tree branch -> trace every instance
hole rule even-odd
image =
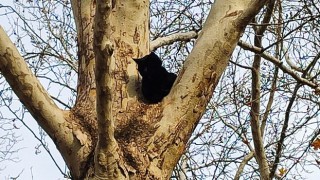
[[[210,99],[222,73],[224,72],[233,51],[239,39],[241,34],[246,26],[267,1],[249,0],[240,1],[232,0],[217,0],[212,6],[212,8],[192,51],[186,60],[170,93],[164,100],[162,106],[164,107],[162,120],[155,126],[159,126],[153,137],[148,142],[148,153],[150,159],[162,157],[164,158],[162,165],[164,167],[174,167],[185,148],[185,142],[187,142],[200,118],[201,118],[207,104]]]
[[[254,156],[254,151],[251,151],[250,153],[246,155],[242,162],[241,161],[240,165],[237,170],[236,174],[234,178],[234,180],[239,180],[245,166]]]
[[[94,40],[93,42],[96,62],[95,64],[96,88],[97,86],[96,97],[97,104],[96,108],[98,125],[98,142],[95,154],[95,173],[97,177],[105,178],[112,177],[116,174],[121,175],[120,168],[117,166],[120,158],[117,150],[119,149],[118,145],[114,137],[115,119],[112,115],[112,94],[111,96],[112,83],[114,79],[110,73],[112,56],[114,49],[111,39],[111,12],[114,6],[116,6],[115,2],[110,0],[102,0],[96,2],[96,11],[94,21]]]
[[[303,69],[299,67],[295,64],[294,63],[291,59],[290,59],[288,51],[287,53],[287,48],[284,48],[285,54],[285,59],[288,65],[289,65],[291,69],[295,70],[295,71],[303,73],[305,71]]]
[[[251,123],[251,128],[254,146],[255,152],[255,157],[257,162],[259,166],[260,174],[261,179],[266,180],[269,178],[270,173],[263,142],[263,135],[261,129],[260,110],[261,104],[260,106],[261,90],[260,70],[261,62],[261,56],[256,53],[254,57],[252,68],[252,84],[251,88],[252,94],[252,104],[250,113]],[[267,26],[262,26],[255,29],[254,45],[258,47],[262,47],[262,38]],[[274,7],[274,0],[270,0],[266,8],[266,12],[263,19],[262,24],[266,24],[270,22],[271,17]]]
[[[238,43],[239,46],[244,49],[258,54],[265,59],[271,62],[277,66],[284,72],[290,75],[297,81],[302,84],[306,85],[316,90],[320,91],[320,87],[316,84],[306,79],[301,77],[293,70],[287,67],[278,59],[267,53],[262,51],[262,48],[257,47],[249,44],[241,40]]]
[[[158,48],[165,45],[169,45],[172,44],[177,41],[190,41],[190,40],[198,37],[198,33],[195,31],[188,31],[190,32],[177,33],[169,35],[170,36],[162,37],[158,38],[150,42],[150,51],[154,51]]]
[[[15,93],[44,130],[52,137],[58,135],[56,131],[58,130],[61,131],[61,127],[59,127],[59,124],[64,122],[64,116],[62,111],[58,108],[44,88],[28,67],[26,63],[22,57],[1,26],[0,27],[0,70],[3,75]]]
[[[262,137],[264,137],[265,127],[266,127],[267,119],[270,114],[272,105],[273,103],[276,90],[276,88],[278,77],[278,69],[279,69],[277,66],[274,72],[274,76],[272,82],[269,98],[267,105],[265,109],[265,113],[264,111],[261,123],[261,133]]]
[[[74,141],[72,132],[69,127],[69,123],[65,119],[67,115],[60,109],[59,109],[50,96],[35,76],[28,67],[26,63],[19,53],[17,49],[5,32],[3,28],[0,25],[0,71],[15,93],[37,122],[42,127],[55,143],[60,151],[65,153],[70,154],[72,148],[75,142]],[[69,156],[77,156],[77,154],[73,154]]]
[[[298,91],[301,86],[299,83],[295,86],[291,99],[290,97],[289,103],[286,109],[285,115],[285,119],[283,123],[283,126],[281,132],[279,141],[277,143],[276,153],[274,161],[272,165],[270,176],[270,178],[273,178],[274,174],[275,175],[278,165],[280,161],[281,156],[284,144],[284,141],[287,136],[288,135],[286,135],[289,124],[290,116],[291,109],[296,99]]]
[[[74,107],[76,112],[81,112],[81,107],[84,104],[92,109],[92,112],[95,112],[96,105],[95,98],[89,98],[90,94],[94,94],[96,89],[94,67],[95,69],[95,56],[93,50],[93,21],[95,10],[95,1],[91,0],[81,0],[83,1],[72,0],[71,2],[77,31],[78,49],[78,74],[77,91],[77,95],[76,102]]]

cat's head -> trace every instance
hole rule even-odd
[[[154,71],[154,70],[162,67],[162,62],[158,56],[153,52],[149,53],[151,54],[145,56],[141,58],[135,59],[133,57],[133,59],[138,65],[138,70],[142,77],[144,77],[148,75]]]

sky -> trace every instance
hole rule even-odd
[[[42,147],[41,149],[41,153],[36,154],[36,147],[39,143],[33,136],[24,126],[20,126],[20,127],[16,132],[24,139],[18,144],[17,148],[21,148],[18,153],[13,156],[18,157],[19,161],[15,162],[6,161],[1,167],[5,164],[5,169],[2,171],[0,171],[0,179],[9,180],[10,177],[16,177],[20,174],[18,179],[25,180],[32,180],[30,179],[39,180],[62,180],[63,177],[54,163],[51,159],[47,152],[46,153]],[[62,169],[64,169],[64,163],[62,158],[55,147],[55,146],[49,138],[46,139],[49,143],[49,147],[51,152]],[[31,127],[37,128],[38,126],[31,117],[29,123]]]

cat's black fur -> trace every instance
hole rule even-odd
[[[142,93],[145,99],[150,103],[157,103],[161,101],[166,95],[168,95],[175,80],[177,76],[173,73],[169,73],[163,66],[162,68],[162,62],[158,56],[153,52],[150,53],[150,54],[139,59],[134,59],[134,60],[138,65],[138,70],[140,74],[142,77],[142,83],[141,87]]]

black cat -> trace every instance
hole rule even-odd
[[[162,68],[162,62],[158,56],[153,52],[150,53],[150,54],[140,59],[134,59],[134,60],[138,65],[138,70],[140,74],[142,77],[142,85],[141,87],[144,98],[150,103],[157,103],[161,101],[166,95],[168,95],[175,80],[177,76],[173,73],[169,73],[163,66]]]

